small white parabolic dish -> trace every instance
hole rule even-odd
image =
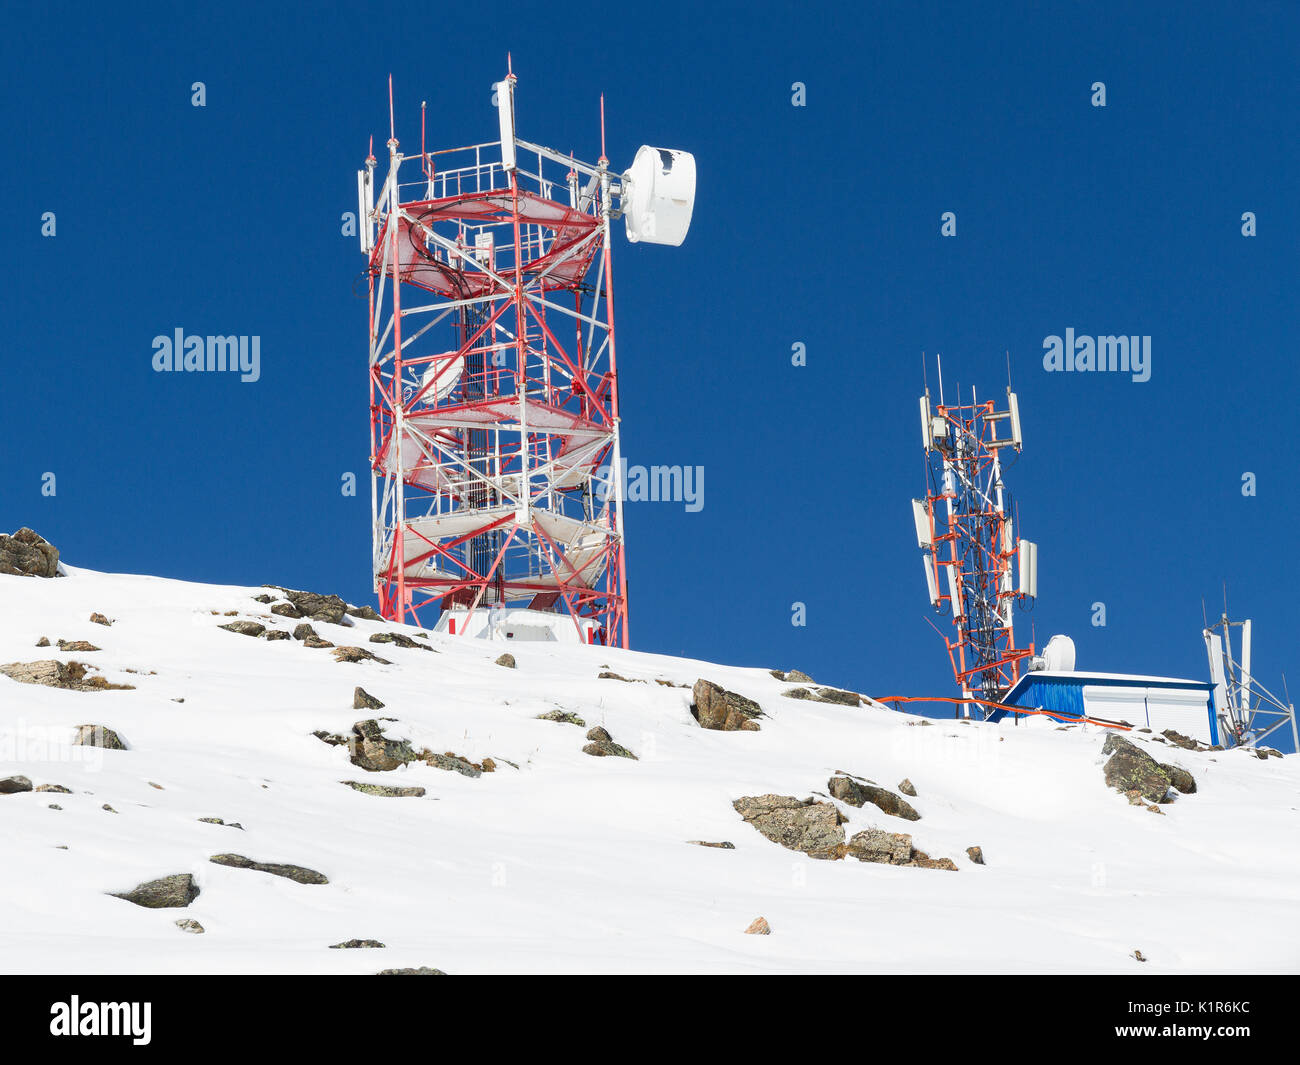
[[[637,152],[631,168],[622,177],[622,203],[628,241],[680,246],[686,237],[692,217],[696,188],[696,166],[694,156],[687,152],[643,145]]]

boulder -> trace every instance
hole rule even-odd
[[[359,686],[354,689],[354,698],[353,709],[359,710],[370,709],[379,709],[384,708],[385,704],[375,697],[366,692],[362,687]]]
[[[1165,800],[1170,784],[1170,778],[1152,756],[1119,734],[1111,734],[1106,738],[1102,751],[1110,756],[1104,767],[1104,777],[1107,785],[1122,793],[1135,791],[1149,802],[1156,803]]]
[[[582,749],[585,754],[598,757],[612,756],[638,760],[636,755],[626,748],[612,741],[592,742],[585,745]]]
[[[911,797],[916,797],[917,793],[914,786],[909,779],[906,778],[898,784],[898,790],[904,795]]]
[[[703,728],[712,730],[729,731],[741,730],[756,731],[761,727],[756,718],[764,715],[758,703],[736,693],[728,691],[713,682],[700,678],[694,686],[691,711]]]
[[[833,797],[856,807],[862,807],[865,803],[870,803],[889,815],[912,821],[920,820],[920,814],[902,798],[886,789],[844,774],[831,777],[828,783],[828,791]]]
[[[24,527],[11,535],[0,534],[0,574],[52,578],[59,577],[59,551],[31,529]]]
[[[315,621],[334,624],[344,624],[344,619],[348,611],[348,604],[337,595],[323,595],[311,592],[280,589],[301,615]]]
[[[254,870],[289,879],[301,884],[316,885],[328,884],[328,879],[322,874],[314,870],[297,865],[257,862],[244,856],[235,854],[221,854],[210,857],[209,862],[228,867]]]
[[[309,635],[301,641],[303,646],[310,649],[325,649],[334,648],[335,646],[332,642],[315,635]]]
[[[585,738],[590,741],[595,742],[608,742],[612,740],[612,736],[607,730],[600,726],[596,726],[588,731]]]
[[[822,687],[815,690],[817,701],[857,707],[861,702],[861,698],[856,693],[830,688]]]
[[[793,683],[812,683],[814,678],[799,670],[795,669],[787,672],[783,678],[786,682]]]
[[[34,790],[38,792],[67,794],[72,794],[69,788],[56,784],[43,784],[38,786]]]
[[[419,759],[408,740],[391,740],[384,736],[381,725],[373,718],[356,722],[353,726],[353,738],[350,742],[350,760],[354,765],[372,772],[384,772],[389,771]]]
[[[266,631],[266,627],[260,623],[249,620],[240,620],[218,626],[220,628],[227,631],[252,637],[261,637]]]
[[[392,664],[389,660],[382,658],[363,648],[348,646],[341,646],[334,649],[333,654],[336,661],[342,663],[357,663],[363,661],[372,661],[382,664]]]
[[[172,875],[141,883],[130,891],[123,893],[108,893],[115,897],[120,898],[145,908],[186,908],[201,892],[189,873]]]
[[[1185,795],[1196,794],[1197,788],[1194,776],[1188,771],[1178,766],[1170,764],[1161,764],[1160,767],[1169,778],[1172,786],[1179,792]]]
[[[279,629],[271,629],[266,632],[264,638],[268,641],[272,642],[289,640],[291,638],[289,632]]]
[[[513,655],[507,652],[499,656],[495,661],[496,665],[512,669],[516,668],[516,661]]]
[[[808,688],[795,688],[786,689],[782,694],[788,698],[805,700],[814,698],[813,694]]]
[[[69,641],[60,639],[57,645],[59,650],[84,653],[97,652],[101,650],[101,648],[86,641]]]
[[[90,615],[88,620],[92,623],[98,624],[109,628],[114,622],[101,613],[95,612]]]
[[[115,731],[99,724],[85,724],[77,726],[77,731],[73,740],[73,745],[97,747],[112,750],[128,750],[127,745]]]
[[[1201,747],[1195,739],[1184,735],[1172,729],[1162,730],[1161,735],[1170,743],[1183,749],[1196,751]]]
[[[817,859],[838,859],[844,854],[844,817],[832,803],[816,801],[810,797],[802,800],[792,796],[765,794],[759,796],[743,797],[733,801],[733,807],[745,821],[770,840],[792,850],[799,851]]]
[[[390,644],[404,648],[414,648],[429,651],[434,650],[401,633],[381,632],[373,634],[369,637],[369,642],[379,644]]]
[[[973,864],[981,865],[985,864],[981,846],[971,846],[966,849],[967,856]]]
[[[300,610],[290,602],[275,603],[271,608],[271,613],[275,615],[292,619],[297,619],[303,616]]]
[[[304,622],[294,627],[292,635],[294,639],[302,641],[317,637],[316,631],[311,624]]]
[[[20,775],[7,776],[0,779],[0,794],[13,794],[33,791],[32,781],[28,777]]]
[[[471,779],[475,779],[481,776],[482,769],[463,757],[450,753],[439,754],[434,752],[426,751],[421,753],[421,759],[428,765],[434,768],[458,773]]]
[[[877,828],[869,828],[854,835],[847,843],[847,853],[860,861],[880,864],[905,865],[913,860],[912,838],[909,834],[893,833]]]
[[[361,607],[349,606],[346,611],[347,615],[357,618],[370,621],[383,621],[382,616],[371,607],[367,605]]]
[[[572,724],[581,727],[585,726],[585,721],[579,716],[571,712],[556,709],[543,714],[537,715],[537,719],[555,722]]]

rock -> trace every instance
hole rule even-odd
[[[913,860],[912,838],[909,834],[893,833],[877,828],[870,828],[854,835],[847,843],[847,853],[860,861],[880,864],[905,865]]]
[[[745,821],[770,840],[788,849],[799,851],[817,859],[838,859],[844,854],[844,818],[832,803],[814,801],[811,797],[801,800],[791,796],[766,794],[761,796],[743,797],[733,801],[733,807]]]
[[[296,626],[293,630],[292,635],[295,640],[304,641],[310,638],[317,638],[317,632],[311,624],[305,622]]]
[[[236,854],[221,854],[210,857],[209,861],[215,864],[234,868],[249,869],[287,878],[301,884],[316,885],[328,884],[328,879],[322,874],[314,870],[295,865],[256,862],[244,856]]]
[[[279,616],[293,619],[297,619],[303,616],[300,610],[290,602],[277,603],[271,607],[271,613]]]
[[[1110,753],[1111,757],[1104,765],[1104,777],[1107,785],[1123,793],[1135,790],[1144,798],[1151,802],[1159,802],[1165,799],[1171,780],[1154,758],[1128,740],[1116,734],[1110,734],[1103,745],[1103,753]]]
[[[1165,737],[1170,743],[1183,749],[1196,751],[1199,747],[1198,742],[1194,739],[1179,733],[1172,729],[1167,729],[1162,731],[1161,735]]]
[[[129,892],[108,894],[146,908],[186,908],[201,892],[190,873],[172,875],[141,883]]]
[[[89,617],[89,622],[108,627],[112,625],[112,621],[102,614],[97,612],[91,614]]]
[[[555,722],[572,724],[581,727],[585,727],[585,721],[576,714],[558,709],[556,709],[543,714],[537,715],[537,719]]]
[[[1136,960],[1140,962],[1146,962],[1148,959],[1144,956],[1140,950],[1135,949],[1133,952],[1132,957]]]
[[[203,934],[205,931],[204,927],[197,921],[192,919],[178,919],[175,923],[180,930],[193,934]]]
[[[249,620],[241,620],[217,626],[224,630],[252,637],[261,637],[266,631],[266,627],[260,623]]]
[[[65,651],[86,653],[99,651],[102,649],[86,641],[68,641],[62,639],[58,641],[58,650]]]
[[[413,648],[428,651],[434,650],[405,635],[398,633],[383,632],[373,634],[369,638],[369,642],[380,644],[391,644],[404,648]]]
[[[920,814],[903,799],[884,788],[841,774],[833,777],[828,782],[828,792],[835,798],[859,808],[866,803],[871,803],[887,814],[911,821],[920,820]]]
[[[290,636],[288,631],[277,629],[271,629],[266,632],[264,638],[270,642],[289,640]]]
[[[768,671],[770,675],[779,681],[786,681],[786,676],[785,671],[774,669]]]
[[[72,741],[72,745],[97,747],[110,750],[129,750],[128,746],[115,731],[99,724],[84,724],[77,727],[77,731]]]
[[[487,773],[494,772],[496,768],[496,763],[492,758],[488,757],[489,758],[484,758],[481,764],[481,771]]]
[[[496,665],[512,669],[516,668],[516,661],[513,655],[507,652],[499,656],[495,661]]]
[[[340,597],[333,595],[322,595],[310,592],[280,589],[301,615],[315,621],[334,624],[343,624],[349,606]]]
[[[253,597],[254,601],[264,605],[272,603],[275,598],[267,594],[262,594]]]
[[[28,663],[12,663],[0,665],[0,673],[18,682],[78,691],[134,690],[134,685],[109,683],[104,677],[90,674],[90,667],[83,663],[72,661],[65,664],[55,660],[42,660]]]
[[[767,935],[771,934],[771,929],[769,923],[761,916],[753,921],[745,930],[745,934]]]
[[[595,726],[586,733],[586,739],[593,742],[608,742],[612,740],[612,736],[607,730],[600,726]]]
[[[43,784],[33,789],[37,792],[41,792],[67,794],[71,794],[71,790],[63,786],[56,784]],[[1,786],[0,790],[4,790]]]
[[[375,697],[366,692],[362,687],[359,686],[354,689],[354,698],[353,709],[359,710],[368,709],[379,709],[384,708],[385,704]]]
[[[915,788],[908,778],[906,778],[898,784],[898,790],[904,795],[911,797],[916,797],[917,793]]]
[[[20,775],[8,776],[0,779],[0,794],[13,794],[33,791],[32,781],[28,777]]]
[[[341,781],[355,791],[374,796],[387,797],[423,797],[426,793],[424,788],[416,786],[410,787],[391,786],[375,784],[370,784],[353,781]]]
[[[856,693],[830,688],[823,687],[815,689],[817,701],[857,707],[861,704],[861,699]]]
[[[585,745],[582,749],[584,753],[592,756],[601,757],[611,756],[627,758],[633,760],[638,760],[636,755],[626,748],[611,741],[592,742]]]
[[[323,649],[334,648],[335,646],[332,642],[314,635],[307,637],[301,641],[304,647],[312,649]]]
[[[791,688],[786,690],[782,693],[785,697],[805,700],[813,698],[813,694],[808,688]]]
[[[793,683],[812,683],[814,678],[799,670],[795,669],[787,672],[783,678],[786,682]]]
[[[598,674],[597,679],[611,679],[628,683],[644,683],[644,680],[637,678],[628,678],[611,671],[603,671]]]
[[[352,939],[344,942],[331,945],[328,949],[386,949],[385,944],[376,940],[366,939]]]
[[[346,611],[347,615],[357,618],[370,621],[383,621],[382,616],[371,607],[367,605],[361,607],[349,606]]]
[[[735,850],[734,844],[728,841],[713,842],[698,840],[686,841],[690,844],[709,848],[724,849]]]
[[[39,648],[44,647],[50,647],[50,640],[46,637],[42,636],[38,641],[35,646]]]
[[[110,804],[104,803],[101,808],[102,810],[116,814],[118,813]]]
[[[470,778],[475,779],[481,776],[481,769],[463,757],[450,753],[440,754],[424,750],[419,757],[428,765],[434,768],[455,772]]]
[[[24,527],[11,535],[0,534],[0,574],[44,578],[54,578],[59,576],[59,551],[31,529]]]
[[[378,722],[372,719],[356,722],[353,726],[353,739],[349,745],[351,749],[350,758],[352,764],[372,772],[383,772],[390,771],[418,759],[408,740],[391,740],[385,737]]]
[[[727,731],[744,730],[757,731],[760,727],[756,719],[764,715],[757,703],[738,694],[726,690],[714,683],[701,678],[694,685],[691,711],[704,729]]]
[[[435,968],[425,967],[418,968],[407,968],[383,970],[375,975],[447,975],[446,973]]]
[[[333,654],[336,661],[342,663],[356,663],[369,660],[382,664],[392,664],[389,660],[382,658],[363,648],[347,646],[341,646],[334,649]]]
[[[1161,764],[1160,767],[1168,777],[1172,786],[1182,794],[1187,795],[1196,793],[1197,787],[1194,776],[1188,771],[1178,766],[1170,764]]]
[[[908,867],[912,867],[958,871],[958,866],[949,858],[933,859],[920,852],[916,852],[912,861],[904,864]]]
[[[226,823],[223,819],[216,817],[202,817],[197,820],[202,823],[206,823],[226,827],[230,827],[236,829],[243,830],[242,824],[238,823]]]
[[[977,865],[985,865],[984,857],[980,846],[971,846],[965,850],[971,862]]]

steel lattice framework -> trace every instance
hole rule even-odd
[[[918,541],[922,547],[931,604],[951,613],[956,638],[943,637],[962,697],[977,696],[995,704],[1015,683],[1035,648],[1016,648],[1013,607],[1017,601],[1025,602],[1036,596],[1036,545],[1016,537],[1013,526],[1014,503],[1003,481],[1001,450],[1010,447],[1019,452],[1021,445],[1018,407],[1015,395],[1008,389],[1009,410],[998,413],[992,400],[980,402],[973,394],[970,403],[940,404],[932,411],[929,390],[920,400],[928,486],[926,498],[912,501]],[[999,438],[998,425],[1008,422],[1010,431]],[[1013,572],[1019,560],[1019,584]]]
[[[388,619],[422,624],[420,611],[505,604],[570,614],[582,638],[627,647],[628,627],[610,230],[616,183],[603,153],[594,167],[513,137],[513,73],[496,90],[510,95],[501,141],[404,157],[390,138],[388,172],[376,199],[374,153],[359,176],[368,257],[373,565],[381,612]]]

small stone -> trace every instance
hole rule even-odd
[[[60,811],[63,809],[60,805],[51,803],[52,804],[48,804],[48,808],[52,810]]]
[[[965,850],[971,862],[977,865],[985,865],[982,849],[980,846],[971,846]]]
[[[536,716],[538,720],[544,720],[553,722],[573,724],[579,727],[585,727],[585,721],[576,714],[558,709]]]
[[[368,939],[352,939],[344,942],[331,945],[328,949],[386,949],[384,944],[376,940]]]
[[[425,967],[418,968],[408,968],[384,970],[375,975],[447,975],[446,973],[435,968]]]
[[[105,626],[110,626],[114,623],[102,614],[97,612],[91,614],[89,618],[89,622]]]
[[[71,790],[61,785],[55,784],[43,784],[33,789],[37,792],[43,792],[67,794],[71,794]],[[1,785],[0,790],[4,790]]]
[[[253,597],[254,601],[264,605],[272,603],[274,597],[266,594],[263,594]]]
[[[698,840],[689,840],[688,844],[709,848],[735,850],[734,844],[728,841],[722,841],[714,842]]]
[[[294,639],[301,641],[318,636],[315,630],[311,624],[304,622],[295,627],[292,634]]]
[[[185,932],[193,934],[203,934],[205,931],[204,927],[197,921],[192,919],[178,919],[175,923],[178,928]]]
[[[192,875],[187,873],[173,875],[141,883],[127,893],[109,893],[116,897],[146,908],[182,908],[188,906],[200,893],[200,889],[195,883]]]
[[[595,726],[586,733],[586,739],[593,742],[609,742],[612,738],[609,732],[601,726]]]
[[[1131,956],[1136,960],[1140,962],[1146,962],[1148,959],[1144,956],[1140,950],[1135,949]]]
[[[261,637],[267,628],[260,623],[249,620],[241,620],[217,626],[221,629],[252,637]]]
[[[48,638],[44,636],[40,638],[35,646],[38,647],[48,647],[51,645]]]
[[[127,745],[115,731],[102,725],[94,724],[84,724],[77,727],[77,731],[72,743],[79,746],[91,746],[111,750],[128,750]]]
[[[272,642],[290,640],[290,635],[286,630],[272,629],[265,633],[265,639]]]
[[[898,784],[898,790],[904,795],[911,797],[916,797],[917,793],[915,788],[910,779],[906,778]]]
[[[226,823],[223,819],[216,817],[202,817],[197,820],[202,823],[206,823],[243,830],[242,824],[238,823]]]
[[[516,661],[513,655],[507,652],[499,656],[495,661],[496,665],[512,669],[516,668]]]
[[[745,930],[745,934],[767,935],[771,935],[771,929],[769,924],[766,919],[760,916],[753,921]]]
[[[275,615],[292,619],[297,619],[303,616],[301,612],[291,603],[284,602],[277,603],[271,607],[271,613]]]
[[[106,803],[101,808],[102,810],[116,814],[117,812],[112,806]]]
[[[424,788],[416,786],[409,787],[372,784],[354,781],[343,781],[340,782],[361,793],[381,797],[423,797],[426,793]]]
[[[375,697],[366,692],[363,688],[358,686],[354,690],[354,698],[353,709],[357,710],[372,709],[379,709],[384,708],[385,704]]]

